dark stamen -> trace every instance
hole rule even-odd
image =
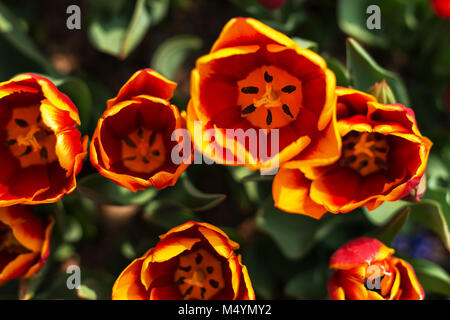
[[[150,161],[144,156],[143,158],[142,156],[142,161],[146,164],[150,163]]]
[[[27,146],[25,151],[21,154],[18,156],[21,157],[25,156],[31,153],[32,152],[32,148],[31,146]]]
[[[196,263],[199,264],[202,262],[203,258],[201,254],[199,253],[198,253],[195,259]]]
[[[284,86],[286,87],[282,88],[282,92],[288,93],[289,94],[295,91],[296,89],[296,87],[292,85],[287,85],[289,86]]]
[[[210,274],[212,274],[214,270],[215,269],[211,266],[208,266],[206,269],[206,271]]]
[[[358,170],[361,170],[362,169],[368,165],[368,161],[366,160],[364,160],[360,162],[358,166]]]
[[[150,136],[149,141],[149,146],[152,146],[154,144],[156,137],[157,132],[155,131],[154,130]]]
[[[189,272],[190,271],[192,267],[190,266],[185,267],[179,266],[178,267],[179,269],[185,272]]]
[[[133,148],[137,148],[136,144],[127,136],[126,135],[123,139],[126,144],[130,147]]]
[[[7,146],[11,146],[14,145],[17,141],[14,139],[12,139],[5,142],[6,147]]]
[[[272,115],[271,110],[268,109],[267,111],[266,124],[269,125],[272,123]]]
[[[36,121],[38,123],[42,120],[42,116],[41,113],[39,113],[37,118]]]
[[[22,119],[14,119],[15,123],[19,126],[23,128],[27,127],[29,126],[28,122]]]
[[[122,159],[125,161],[131,161],[136,160],[136,156],[131,156],[126,158]]]
[[[218,288],[219,284],[218,282],[214,280],[210,280],[209,282],[212,287],[214,288]]]
[[[243,87],[241,90],[242,93],[247,94],[257,94],[259,92],[259,88],[257,87],[251,86],[247,86],[249,87]]]
[[[264,74],[264,78],[267,83],[269,83],[273,81],[273,77],[272,76],[267,73],[269,72],[265,72]]]
[[[137,133],[138,137],[142,139],[143,135],[143,131],[142,127],[139,127]]]
[[[340,161],[340,164],[343,166],[347,166],[354,162],[355,160],[356,162],[357,157],[354,155],[351,156],[346,158],[345,158]]]
[[[46,160],[48,159],[48,152],[46,148],[47,147],[43,147],[40,151],[40,155],[41,159]]]
[[[206,290],[207,289],[202,287],[201,290],[201,298],[203,299],[206,297],[204,297]]]
[[[242,110],[242,114],[244,115],[254,112],[256,109],[256,107],[252,104],[248,106]]]
[[[284,104],[282,107],[283,110],[285,114],[286,114],[292,118],[294,118],[294,116],[292,114],[288,105]]]
[[[179,285],[184,284],[185,278],[186,277],[180,277],[175,283],[175,285]]]
[[[152,153],[152,155],[156,156],[160,156],[160,154],[159,150],[153,150]]]
[[[355,147],[355,143],[351,142],[352,143],[348,143],[343,145],[343,149],[353,149]]]
[[[376,147],[375,150],[381,153],[386,153],[387,151],[387,149],[383,147]]]
[[[185,298],[186,296],[190,295],[193,289],[193,286],[190,286],[185,292],[182,296],[182,298]]]

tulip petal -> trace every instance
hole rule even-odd
[[[310,189],[311,181],[307,179],[301,171],[297,169],[289,169],[281,168],[277,174],[273,182],[272,192],[274,201],[276,207],[287,212],[304,214],[312,217],[319,220],[327,211],[324,207],[312,201],[309,195]]]
[[[190,250],[197,243],[202,240],[198,238],[194,238],[178,237],[174,236],[163,240],[161,240],[152,252],[149,258],[145,263],[146,268],[149,262],[162,262],[167,261],[176,256],[187,250]]]
[[[179,291],[175,285],[169,285],[171,286],[156,287],[151,289],[150,296],[150,300],[179,300],[181,299],[181,295]]]
[[[285,35],[269,27],[255,19],[251,18],[233,18],[226,24],[218,38],[212,47],[211,52],[214,52],[223,48],[227,48],[232,47],[248,45],[263,45],[272,43],[275,44],[280,44],[286,46],[296,46],[295,42]]]
[[[398,270],[400,279],[400,286],[401,294],[400,299],[405,300],[422,300],[426,297],[423,289],[418,280],[413,268],[409,263],[402,259],[396,258],[395,257],[391,259],[393,265],[395,265]]]
[[[342,211],[342,207],[352,203],[360,190],[361,179],[357,173],[350,169],[339,167],[317,179],[312,181],[311,185],[310,196],[313,201],[323,206],[330,211],[336,213]]]
[[[121,102],[127,100],[129,100],[133,97],[141,95],[146,95],[160,98],[166,100],[171,99],[177,84],[167,79],[157,72],[151,69],[147,68],[138,71],[132,75],[128,81],[124,84],[115,98],[108,100],[107,104],[108,108]]]
[[[347,270],[362,265],[369,265],[376,261],[381,261],[388,258],[393,254],[395,250],[386,246],[376,239],[362,237],[351,241],[342,246],[334,253],[330,259],[330,268],[335,269]]]
[[[120,274],[115,283],[112,290],[112,300],[147,300],[149,296],[144,287],[140,282],[140,276],[143,262],[150,253],[151,253],[152,249],[150,249],[145,255],[140,258],[136,259]]]

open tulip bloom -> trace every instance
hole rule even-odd
[[[112,298],[120,300],[172,300],[184,299],[207,300],[211,299],[232,300],[255,300],[254,293],[246,267],[241,262],[241,257],[235,254],[234,250],[238,249],[239,245],[228,238],[226,234],[218,228],[206,223],[189,222],[174,228],[167,233],[160,236],[160,242],[141,257],[133,261],[122,273],[117,279],[113,288]]]
[[[269,241],[257,232],[266,232],[295,267],[308,258],[323,257],[322,251],[311,253],[329,231],[340,233],[333,223],[323,227],[331,219],[345,221],[351,214],[336,216],[331,214],[354,212],[357,218],[365,218],[360,207],[372,212],[386,202],[405,200],[420,202],[426,186],[426,170],[433,142],[422,134],[412,107],[396,102],[394,92],[385,80],[372,85],[371,94],[359,90],[362,86],[336,86],[335,66],[312,50],[303,48],[294,40],[254,18],[232,18],[223,28],[209,51],[195,60],[195,67],[186,75],[190,78],[189,95],[184,101],[174,94],[178,84],[150,68],[137,70],[102,107],[102,115],[93,122],[91,141],[79,131],[80,117],[75,104],[44,76],[28,73],[18,75],[0,85],[0,285],[21,277],[20,290],[26,292],[28,283],[45,264],[50,254],[50,241],[72,242],[64,233],[75,218],[81,216],[80,230],[125,231],[130,220],[121,217],[109,224],[115,204],[127,205],[138,220],[144,217],[162,229],[159,238],[147,247],[151,232],[146,239],[134,239],[147,251],[129,250],[121,256],[120,275],[116,273],[111,295],[113,300],[255,300],[260,290],[269,297],[279,284],[261,274],[276,264],[276,276],[284,279],[283,266],[276,260],[260,270],[257,259],[262,245],[264,259],[271,259]],[[398,232],[408,217],[408,211],[398,210],[382,222],[370,220],[378,226],[384,225],[380,232],[352,234],[349,243],[332,243],[327,238],[322,247],[334,273],[321,287],[331,300],[424,300],[425,292],[413,268],[408,262],[393,255],[395,251],[381,233]],[[230,234],[245,248],[240,255],[238,243],[230,239],[208,214],[225,196],[196,190],[188,179],[187,167],[199,164],[197,156],[223,166],[227,181],[250,183],[233,191],[233,205],[222,207],[231,212],[237,208],[256,209],[253,214],[238,212],[236,216],[217,220],[235,223],[237,232]],[[77,188],[76,176],[86,171],[104,184],[88,186],[79,181],[80,186],[93,189],[89,195],[96,205],[89,206],[105,215],[91,215],[108,224],[106,229],[86,226],[91,219],[84,216],[85,204],[67,212],[72,217],[64,220],[65,201],[51,207],[56,210],[42,218],[34,206],[58,202]],[[448,250],[450,239],[441,204],[416,219],[431,229],[442,237]],[[259,0],[258,9],[275,16],[291,5],[289,1]],[[435,12],[442,17],[449,18],[449,1],[431,0]],[[430,207],[443,192],[448,205],[448,189],[443,188],[431,194]],[[446,177],[444,168],[432,178],[436,186]],[[251,171],[274,176],[262,179],[251,174],[242,178],[241,173]],[[81,192],[68,197],[77,201],[88,195]],[[251,271],[258,270],[253,290]],[[58,229],[56,239],[50,239],[54,225]],[[335,239],[347,239],[348,234],[338,234]],[[89,150],[89,156],[81,173],[83,161]],[[308,232],[306,237],[296,237],[302,232]],[[199,180],[214,179],[206,175]],[[265,186],[261,180],[271,180]],[[401,208],[410,204],[401,202]]]
[[[330,268],[336,270],[330,279],[328,285],[329,296],[333,300],[422,300],[425,298],[423,289],[417,279],[414,271],[410,264],[403,260],[392,256],[394,249],[389,248],[376,239],[366,238],[358,238],[347,243],[337,250],[330,259]]]
[[[0,206],[7,206],[15,204],[34,204],[56,202],[76,188],[75,176],[81,169],[83,159],[86,153],[88,137],[81,138],[81,134],[77,127],[80,123],[78,111],[68,97],[59,91],[52,82],[45,78],[32,74],[22,74],[8,81],[0,83],[0,138],[3,147],[0,152],[0,161],[2,168],[0,175]]]

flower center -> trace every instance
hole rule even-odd
[[[391,269],[390,265],[386,262],[380,262],[371,265],[366,268],[366,276],[364,279],[364,284],[367,290],[373,291],[378,293],[383,297],[388,296],[391,290],[394,281],[394,277],[395,273]]]
[[[22,167],[26,167],[38,164],[46,164],[57,159],[55,149],[56,141],[56,137],[50,129],[42,121],[39,105],[23,108],[14,108],[12,111],[12,117],[6,127],[7,135],[6,145],[14,156],[18,158]]]
[[[184,299],[208,300],[220,291],[225,285],[222,270],[222,265],[220,261],[204,249],[199,249],[195,251],[180,257],[178,267],[174,275],[174,281]]]
[[[122,159],[124,166],[125,166],[135,172],[144,173],[149,173],[157,169],[163,165],[166,158],[166,151],[162,134],[155,131],[148,130],[144,128],[140,127],[122,139]]]
[[[260,128],[279,128],[287,125],[297,117],[302,103],[302,86],[299,80],[284,70],[274,66],[263,66],[249,73],[246,78],[238,82],[239,92],[238,103],[241,107],[241,115],[245,118],[253,125]]]
[[[10,227],[4,223],[0,222],[0,257],[3,257],[0,260],[0,274],[5,266],[10,262],[15,259],[18,255],[30,252],[30,251],[19,243],[14,236]]]
[[[343,152],[339,164],[342,166],[346,166],[351,168],[358,172],[360,175],[365,176],[383,170],[387,170],[388,166],[387,161],[388,160],[389,146],[388,142],[382,134],[352,131],[343,138]]]

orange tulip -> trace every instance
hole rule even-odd
[[[54,222],[53,218],[49,217],[45,223],[34,216],[28,207],[19,205],[4,208],[0,208],[0,285],[9,280],[21,277],[28,278],[33,276],[36,272],[40,270],[45,263],[50,253],[50,237]]]
[[[275,177],[273,185],[273,195],[276,207],[288,212],[305,214],[318,219],[327,211],[334,213],[345,213],[365,205],[371,211],[386,201],[395,201],[408,195],[419,183],[425,171],[429,153],[432,143],[420,133],[412,110],[400,104],[381,104],[372,96],[353,89],[337,88],[337,127],[342,140],[342,150],[340,158],[334,164],[317,167],[300,165],[293,161],[286,164]]]
[[[112,298],[118,300],[178,300],[185,299],[206,300],[213,299],[254,300],[255,296],[246,267],[241,262],[241,257],[236,255],[234,251],[239,248],[238,244],[230,240],[225,233],[218,228],[206,223],[200,223],[191,221],[172,229],[160,237],[160,242],[141,257],[133,261],[121,274],[115,282],[112,292]]]
[[[177,85],[151,69],[144,69],[135,73],[120,90],[117,96],[107,102],[107,109],[99,120],[90,147],[90,160],[102,175],[133,191],[153,187],[160,189],[174,185],[181,174],[188,166],[184,162],[178,165],[171,161],[171,152],[177,143],[171,140],[172,131],[184,127],[184,121],[175,105],[170,104],[169,100],[172,96]]]
[[[0,206],[7,206],[17,204],[34,204],[56,202],[76,188],[75,176],[81,169],[83,159],[87,152],[88,137],[81,138],[81,134],[77,128],[80,123],[78,112],[76,108],[67,96],[58,91],[54,84],[42,77],[32,74],[21,74],[8,81],[0,83],[0,122],[2,147],[0,153],[0,162],[2,169],[0,173]]]
[[[333,72],[328,69],[325,61],[316,53],[300,47],[288,37],[252,18],[235,18],[228,22],[208,54],[198,59],[191,76],[191,99],[188,106],[187,124],[195,145],[204,155],[218,163],[233,165],[245,165],[252,169],[274,168],[297,155],[299,161],[320,161],[327,164],[338,154],[337,139],[330,127],[335,100],[335,77]],[[235,137],[237,131],[246,132],[258,132],[252,141]],[[201,122],[202,136],[195,135],[195,121]],[[272,147],[278,143],[278,153],[272,154]],[[206,136],[208,131],[213,131],[213,140]],[[271,134],[273,129],[279,129],[277,136]]]
[[[425,296],[423,289],[417,279],[414,271],[410,264],[403,260],[392,256],[394,249],[389,248],[376,239],[366,238],[362,237],[351,241],[339,248],[332,256],[330,260],[330,268],[336,270],[330,279],[328,285],[328,289],[329,295],[332,300],[423,300]]]

